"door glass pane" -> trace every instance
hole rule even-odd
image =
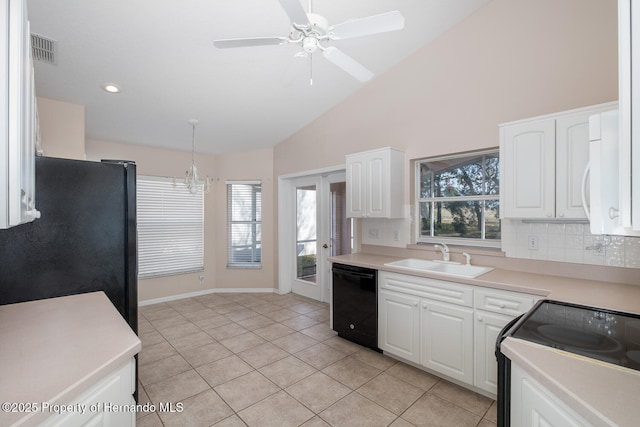
[[[330,240],[330,255],[335,256],[347,254],[351,254],[353,249],[353,220],[346,215],[346,182],[338,182],[330,184],[330,191],[331,195],[330,200],[331,204],[330,209],[330,221],[331,225],[330,229],[331,233]]]
[[[317,193],[315,184],[310,186],[297,187],[296,192],[296,214],[297,218],[296,229],[296,278],[316,283],[317,251],[317,241],[316,224],[317,220],[316,205],[316,201]]]

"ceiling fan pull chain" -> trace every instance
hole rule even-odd
[[[309,55],[310,61],[309,60],[310,67],[310,86],[314,85],[313,84],[313,54],[311,54]]]

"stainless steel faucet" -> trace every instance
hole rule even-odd
[[[448,246],[444,243],[439,243],[441,244],[435,244],[434,247],[435,248],[441,251],[443,256],[443,261],[447,262],[450,261],[450,254]]]

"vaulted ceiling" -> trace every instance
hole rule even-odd
[[[333,25],[352,19],[398,10],[405,18],[404,30],[329,42],[375,73],[373,78],[363,84],[315,52],[310,59],[293,58],[302,48],[293,44],[224,49],[214,47],[213,40],[230,38],[288,36],[292,25],[279,0],[55,0],[27,0],[31,32],[56,41],[56,63],[35,62],[36,95],[85,106],[87,138],[186,150],[191,149],[191,128],[187,120],[194,118],[200,121],[196,131],[196,150],[205,154],[249,150],[277,144],[367,84],[375,84],[376,78],[471,14],[490,0],[328,0],[302,1],[303,7],[325,17]],[[105,83],[114,83],[122,89],[119,94],[110,94],[101,89]]]

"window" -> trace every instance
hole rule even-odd
[[[234,181],[227,183],[228,233],[228,267],[234,267],[257,268],[261,267],[261,181]]]
[[[460,244],[472,244],[488,246],[499,246],[501,233],[499,215],[499,156],[497,151],[461,155],[421,160],[416,163],[417,215],[419,222],[417,241],[450,240],[460,240]]]
[[[144,278],[200,271],[204,269],[204,196],[201,185],[195,195],[190,193],[182,183],[174,183],[174,179],[145,176],[137,176],[137,209],[139,277]]]

